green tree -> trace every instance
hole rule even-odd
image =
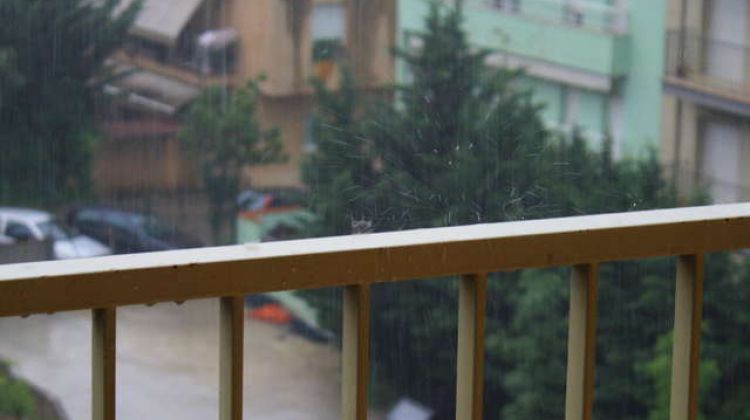
[[[363,106],[355,90],[356,86],[347,76],[338,94],[318,89],[318,116],[315,127],[316,139],[319,148],[305,167],[305,181],[311,188],[312,206],[322,218],[320,225],[326,234],[346,234],[352,232],[352,222],[362,222],[376,231],[440,225],[453,225],[519,218],[522,208],[533,208],[542,201],[538,185],[540,161],[549,157],[545,152],[547,133],[538,115],[540,107],[532,103],[528,92],[509,88],[517,80],[519,73],[500,70],[489,70],[483,65],[487,51],[472,51],[461,27],[461,13],[443,13],[435,2],[427,21],[427,32],[421,36],[424,45],[417,51],[397,49],[396,56],[405,62],[413,77],[413,83],[396,86],[397,105]],[[360,120],[354,116],[357,109],[368,117]]]
[[[279,162],[284,160],[278,129],[263,130],[256,118],[259,92],[258,80],[249,80],[245,85],[233,91],[219,86],[206,88],[184,116],[185,128],[180,132],[179,137],[193,158],[199,162],[203,181],[210,203],[210,215],[213,239],[216,244],[224,244],[230,242],[230,238],[221,238],[222,227],[229,226],[230,234],[234,234],[233,228],[237,210],[235,201],[239,190],[243,170],[251,165]]]
[[[745,254],[713,254],[707,256],[706,261],[703,332],[701,346],[701,368],[707,366],[708,370],[701,372],[701,408],[705,418],[726,420],[733,419],[750,419],[750,349],[747,344],[747,336],[745,332],[750,329],[750,314],[746,311],[750,300],[750,265]]]
[[[106,73],[105,61],[122,42],[140,7],[140,2],[134,2],[124,10],[117,9],[119,0],[88,1],[84,0],[0,0],[0,113],[0,143],[4,146],[0,158],[0,199],[4,202],[54,202],[72,194],[87,194],[90,190],[90,166],[96,131],[94,116],[94,100],[100,90],[96,80]]]
[[[395,50],[411,76],[411,82],[396,86],[396,101],[371,105],[362,100],[353,81],[346,79],[338,93],[318,89],[317,150],[305,168],[305,179],[311,191],[311,207],[320,217],[315,234],[340,235],[364,230],[383,231],[665,207],[675,205],[671,187],[664,181],[654,152],[644,160],[612,161],[609,141],[600,151],[592,151],[577,132],[567,137],[546,130],[530,94],[519,87],[522,73],[485,67],[487,52],[470,48],[462,28],[461,5],[446,9],[434,1],[416,49]],[[488,289],[486,376],[485,407],[488,418],[524,419],[561,417],[564,401],[568,269],[492,274]],[[399,394],[406,394],[436,409],[439,419],[453,417],[455,371],[456,283],[444,279],[374,286],[372,298],[372,357],[376,378],[382,378]],[[666,323],[653,323],[653,318],[668,319],[671,292],[668,286],[669,265],[662,261],[643,263],[618,263],[602,268],[601,306],[615,309],[601,314],[600,325],[612,334],[602,334],[597,386],[597,416],[603,418],[644,418],[657,405],[655,393],[647,394],[633,386],[633,380],[653,385],[653,375],[643,367],[662,354],[656,343],[671,327]],[[327,317],[334,329],[340,320],[332,310]],[[325,308],[319,293],[311,299]]]

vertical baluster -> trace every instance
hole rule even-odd
[[[597,309],[598,266],[594,264],[581,264],[573,267],[570,282],[569,318],[568,339],[567,368],[566,397],[565,416],[566,420],[591,420],[593,407]]]
[[[116,355],[116,308],[92,309],[92,420],[115,420],[115,405],[116,401],[115,390]]]
[[[698,411],[698,391],[700,352],[700,339],[702,318],[704,261],[703,255],[686,255],[678,258],[676,274],[675,312],[673,338],[672,369],[670,408],[670,419],[677,420],[696,420]]]
[[[220,420],[238,420],[242,419],[243,403],[243,366],[244,312],[244,298],[239,296],[221,298],[220,311]]]
[[[344,288],[343,301],[343,316],[342,381],[342,420],[367,420],[367,395],[369,372],[369,349],[370,285],[352,285]]]
[[[458,336],[456,409],[456,420],[482,420],[484,347],[484,333],[487,279],[485,274],[474,274],[465,276],[459,281]]]

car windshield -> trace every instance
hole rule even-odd
[[[37,223],[37,226],[45,239],[58,240],[62,240],[70,238],[72,235],[55,221],[51,220],[45,222]]]

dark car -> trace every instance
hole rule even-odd
[[[193,248],[203,246],[202,242],[196,238],[179,231],[172,225],[167,224],[150,215],[100,207],[87,207],[74,210],[68,215],[68,221],[71,227],[83,234],[87,235],[107,245],[117,254],[160,251],[185,248]]]

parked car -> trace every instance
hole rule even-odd
[[[84,235],[71,233],[64,229],[50,213],[40,210],[20,208],[0,207],[0,235],[3,239],[1,243],[10,244],[31,241],[50,241],[52,245],[52,254],[54,259],[65,259],[95,257],[111,254],[111,250],[100,242]]]
[[[179,231],[175,226],[167,224],[152,215],[125,211],[104,207],[84,207],[72,211],[68,216],[68,223],[77,230],[106,244],[117,254],[160,251],[176,249],[202,247],[203,243],[197,238]]]

